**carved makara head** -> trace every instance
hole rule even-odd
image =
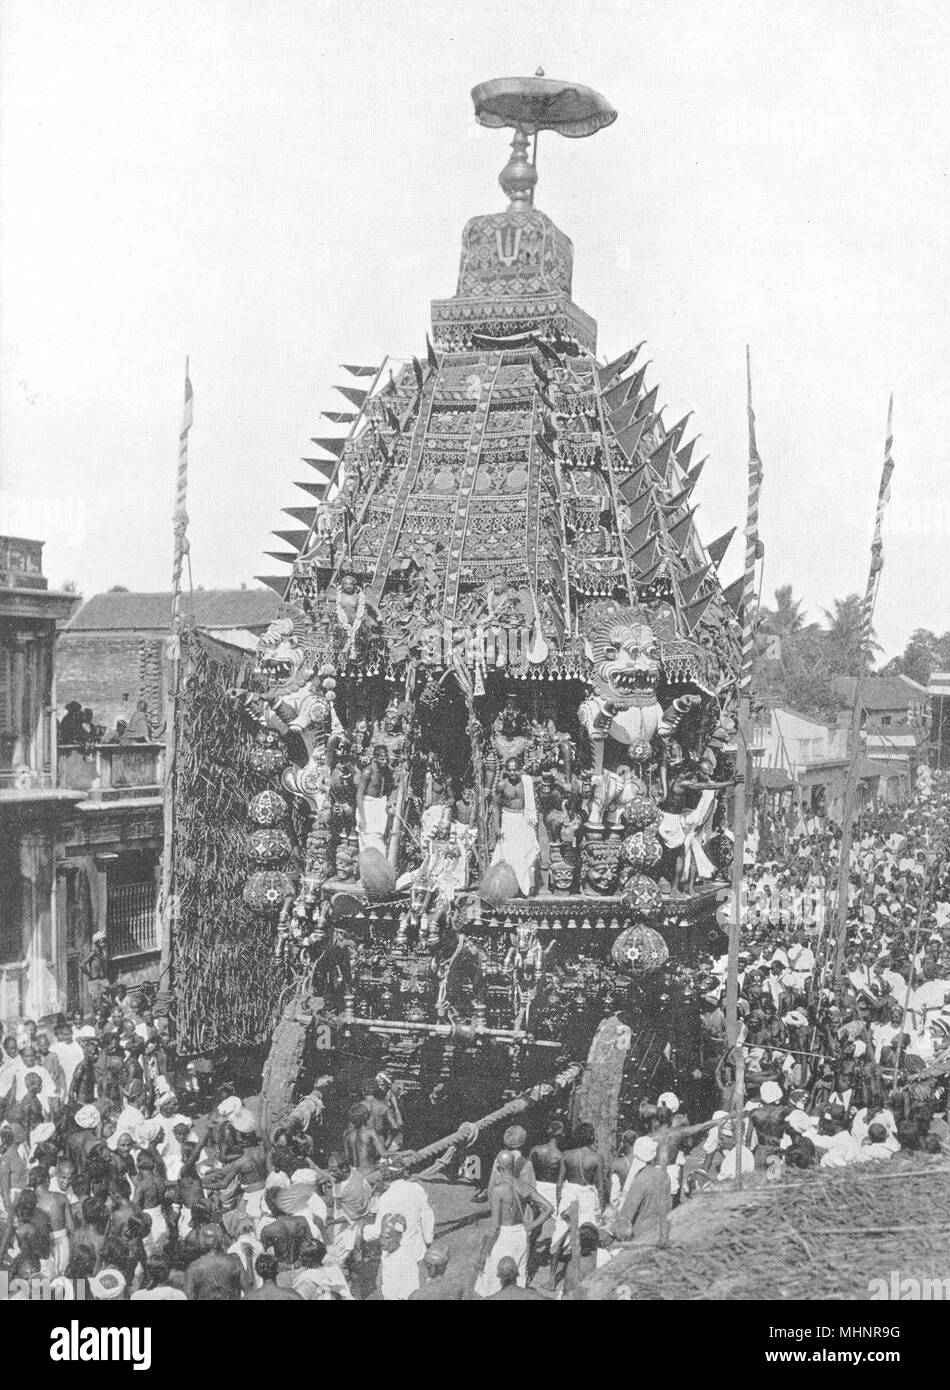
[[[594,606],[588,613],[585,628],[585,653],[593,666],[593,684],[595,693],[604,699],[623,704],[655,690],[661,674],[657,637],[647,611],[641,607],[625,606],[609,601]]]

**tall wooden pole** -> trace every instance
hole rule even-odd
[[[890,494],[890,482],[894,467],[891,455],[893,400],[891,395],[888,407],[883,468],[877,503],[869,573],[862,610],[861,646],[859,666],[856,674],[850,733],[849,763],[842,814],[842,834],[839,854],[836,917],[837,931],[833,975],[835,983],[840,978],[844,960],[849,912],[850,862],[853,834],[855,804],[862,754],[861,724],[862,720],[862,687],[870,660],[873,616],[883,563],[883,513]]]
[[[758,518],[762,471],[755,435],[755,419],[752,406],[750,353],[747,345],[747,403],[749,438],[749,476],[742,620],[741,656],[738,683],[737,736],[737,773],[739,777],[734,793],[734,852],[726,993],[726,1034],[735,1069],[733,1100],[733,1131],[736,1148],[735,1190],[742,1187],[742,1154],[744,1135],[744,1053],[739,1041],[738,997],[739,952],[745,908],[744,896],[744,860],[747,814],[746,776],[748,769],[748,734],[754,649],[755,566],[760,554]]]
[[[174,856],[175,782],[178,735],[177,724],[181,666],[181,578],[184,559],[188,552],[186,502],[187,498],[188,436],[192,424],[193,408],[188,359],[186,357],[184,409],[180,432],[175,507],[173,517],[174,546],[171,633],[167,646],[170,675],[166,708],[166,742],[163,797],[163,852],[161,885],[158,909],[158,923],[160,947],[160,981],[170,975],[173,949],[173,930],[176,911]]]

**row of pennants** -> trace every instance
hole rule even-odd
[[[302,460],[317,472],[319,480],[296,482],[296,486],[313,498],[317,504],[325,500],[336,478],[344,448],[370,394],[370,388],[343,385],[334,388],[354,409],[323,411],[321,416],[333,424],[348,427],[347,434],[312,438],[312,442],[329,454],[329,458],[306,458]],[[292,564],[309,541],[319,510],[319,505],[284,508],[284,513],[299,523],[298,528],[276,530],[271,533],[292,548],[287,552],[265,552],[281,563]],[[353,364],[341,364],[343,369],[356,379],[371,379],[374,384],[382,368]],[[255,576],[258,580],[284,598],[288,584],[288,576]]]
[[[631,471],[620,483],[618,492],[628,510],[630,524],[624,538],[628,559],[636,570],[633,582],[642,586],[652,582],[672,552],[685,559],[684,549],[690,536],[694,511],[687,505],[707,459],[691,464],[695,439],[680,447],[689,414],[672,427],[652,453],[644,458],[637,451],[644,433],[656,423],[658,385],[646,392],[644,384],[649,361],[626,377],[644,343],[640,343],[597,371],[603,411]],[[299,526],[272,532],[291,548],[288,552],[265,552],[280,563],[293,564],[309,540],[319,509],[335,480],[344,448],[372,390],[350,385],[334,387],[354,409],[322,412],[323,418],[349,429],[345,435],[316,437],[311,441],[331,457],[303,459],[319,474],[319,481],[294,484],[315,500],[313,505],[283,509]],[[705,547],[708,562],[677,580],[685,621],[692,632],[712,601],[713,592],[698,596],[706,577],[718,567],[736,530],[732,528]],[[673,459],[681,475],[678,493],[664,502],[655,495],[656,483],[667,480]],[[743,582],[741,578],[720,592],[735,617],[740,615]],[[381,367],[342,363],[343,369],[356,379],[378,380]],[[556,431],[546,417],[537,440],[543,451],[553,457]],[[546,407],[553,408],[548,391],[551,379],[532,357],[539,393]],[[288,575],[255,577],[283,598],[288,584]],[[531,343],[541,349],[542,358],[561,365],[561,357],[549,344],[531,334]],[[400,417],[387,410],[387,421],[394,430],[401,433],[414,411],[414,404]],[[685,507],[685,514],[670,526],[652,530],[659,511],[668,516]],[[420,361],[412,359],[420,394],[424,377]],[[427,338],[428,370],[438,365],[435,353]],[[664,549],[662,531],[670,544]]]
[[[656,407],[659,387],[644,388],[649,361],[628,376],[644,343],[640,343],[605,366],[597,366],[599,393],[604,416],[630,472],[620,482],[617,493],[627,508],[628,527],[623,539],[634,585],[645,587],[654,582],[673,555],[689,563],[688,543],[691,537],[694,512],[688,501],[707,459],[691,463],[696,440],[682,444],[689,413],[673,426],[649,455],[642,455],[641,440],[663,415]],[[683,618],[691,634],[713,600],[715,589],[701,594],[705,579],[718,568],[735,533],[735,526],[704,548],[707,560],[696,569],[679,577],[670,572],[670,580],[678,585]],[[540,447],[553,458],[556,432],[548,419],[537,437]],[[738,617],[743,585],[741,580],[721,592],[734,615]],[[550,382],[544,368],[534,363],[540,396],[549,410],[554,408],[548,392]],[[663,499],[655,490],[660,482],[678,488],[673,496]],[[668,525],[666,519],[681,511],[683,515]]]

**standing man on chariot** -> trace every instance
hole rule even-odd
[[[386,855],[386,836],[389,812],[389,800],[395,785],[387,748],[384,744],[378,743],[373,746],[372,760],[368,767],[360,771],[356,779],[356,812],[359,850],[375,849]]]
[[[537,815],[532,777],[523,773],[519,759],[511,757],[505,762],[503,775],[495,790],[494,799],[496,842],[491,864],[506,862],[515,873],[521,893],[527,897],[533,893],[535,884],[535,871],[540,855],[540,845],[537,833]]]

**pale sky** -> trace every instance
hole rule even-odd
[[[888,655],[900,649],[913,626],[950,629],[950,491],[944,439],[950,406],[948,264],[950,7],[941,0],[708,0],[401,0],[4,0],[0,8],[0,491],[0,530],[46,539],[45,570],[54,585],[72,578],[87,596],[115,584],[150,590],[170,587],[171,515],[185,354],[196,394],[189,499],[195,584],[230,587],[279,568],[261,552],[282,547],[268,531],[295,525],[280,509],[308,504],[293,480],[316,476],[299,461],[324,427],[319,410],[344,407],[331,386],[349,381],[336,364],[424,353],[430,299],[454,292],[461,227],[469,216],[505,205],[495,179],[507,156],[507,134],[476,127],[468,91],[478,80],[536,70],[596,87],[620,112],[616,124],[588,141],[541,136],[537,202],[575,242],[574,299],[598,320],[600,353],[611,356],[644,337],[670,424],[691,408],[705,465],[697,523],[706,541],[745,517],[745,346],[750,342],[764,488],[765,591],[790,580],[812,615],[865,582],[889,391],[894,391],[895,476],[876,626]],[[722,570],[728,581],[741,564],[736,541]]]

